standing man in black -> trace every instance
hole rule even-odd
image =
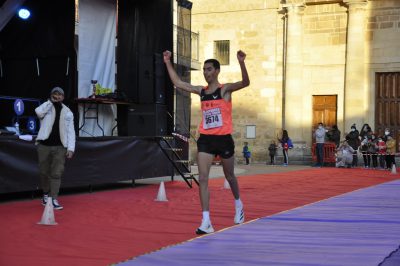
[[[360,145],[359,132],[356,128],[356,126],[354,123],[351,127],[351,131],[346,135],[346,139],[348,143],[353,149],[354,150],[353,157],[352,167],[356,167],[358,163],[358,148]]]

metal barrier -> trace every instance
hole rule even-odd
[[[328,142],[324,144],[324,153],[323,162],[326,163],[335,163],[336,161],[336,147],[335,143],[332,143]],[[311,151],[312,151],[312,159],[313,161],[317,161],[316,150],[316,143],[313,143]]]

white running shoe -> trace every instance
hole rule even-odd
[[[235,211],[234,222],[236,224],[240,224],[244,222],[244,216],[243,205],[242,205],[238,207],[235,207],[236,213]]]
[[[199,228],[197,228],[196,233],[196,234],[200,235],[204,234],[213,233],[214,231],[213,227],[212,226],[210,221],[208,220],[209,221],[202,220],[202,222]]]

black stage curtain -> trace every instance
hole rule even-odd
[[[167,129],[163,134],[172,132],[173,128],[173,119],[169,119],[168,111],[172,115],[174,108],[174,91],[173,86],[168,76],[162,57],[162,52],[167,49],[172,51],[173,47],[173,1],[167,0],[120,0],[118,3],[118,31],[117,63],[118,67],[117,80],[117,87],[131,102],[141,105],[148,105],[144,108],[166,110],[152,117],[158,117],[164,121],[167,121]],[[135,120],[129,120],[129,108],[118,106],[118,122],[120,135],[136,135],[138,132],[129,132],[123,129],[131,127],[136,128],[140,125],[134,123]],[[148,136],[161,135],[149,130],[145,132],[142,129],[140,136]],[[157,128],[157,118],[147,122],[150,128]]]
[[[120,0],[118,3],[118,34],[117,61],[118,67],[117,84],[118,89],[122,91],[135,103],[156,103],[155,90],[160,89],[165,90],[166,94],[166,101],[162,103],[167,105],[169,110],[172,110],[173,102],[173,88],[169,78],[163,79],[163,84],[158,84],[159,88],[156,88],[156,70],[159,66],[157,56],[161,57],[163,51],[168,49],[172,51],[173,45],[173,9],[172,5],[173,1],[167,0],[139,0],[135,1],[127,0]],[[166,71],[163,63],[161,59],[161,67]]]
[[[75,17],[75,0],[56,1],[52,0],[27,0],[24,4],[31,12],[31,17],[27,20],[22,20],[15,15],[4,28],[0,33],[0,58],[2,62],[3,75],[0,79],[0,95],[15,96],[17,97],[47,99],[50,91],[55,86],[59,86],[63,88],[66,94],[66,98],[67,102],[75,97],[76,79],[76,53],[74,47]]]
[[[78,138],[76,145],[76,152],[74,156],[71,160],[67,160],[65,173],[62,179],[62,183],[61,188],[101,184],[109,183],[126,180],[130,180],[164,176],[172,176],[174,172],[173,167],[159,146],[156,138],[120,137],[98,137],[94,138]],[[29,191],[36,191],[39,187],[39,179],[36,147],[33,142],[29,142],[20,140],[15,136],[1,136],[0,141],[0,193],[5,193]]]

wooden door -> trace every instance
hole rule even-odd
[[[393,137],[396,141],[397,145],[397,151],[399,151],[400,137],[400,72],[390,72],[386,73],[376,73],[376,81],[375,124],[375,132],[379,135],[383,135],[385,128],[389,128]]]
[[[313,114],[312,127],[313,131],[318,127],[318,123],[322,122],[326,127],[331,127],[337,124],[337,95],[313,95]]]

